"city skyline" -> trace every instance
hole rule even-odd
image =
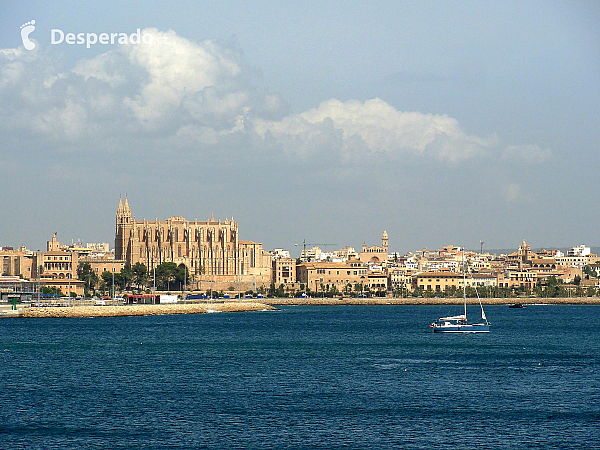
[[[342,244],[338,243],[310,242],[305,240],[295,243],[290,247],[285,247],[281,245],[275,245],[264,249],[271,252],[281,249],[288,252],[295,258],[301,257],[304,250],[311,251],[317,248],[324,252],[335,252],[347,248],[355,250],[362,248],[360,244],[348,243]],[[454,242],[448,242],[438,246],[427,245],[400,251],[392,246],[389,251],[390,254],[397,254],[405,255],[424,250],[436,251],[448,246],[454,246],[465,249],[465,251],[486,254],[493,254],[512,253],[520,244],[503,248],[484,248],[485,241],[479,240],[477,246],[467,246]],[[122,237],[119,233],[119,225],[121,221],[119,215],[124,203],[132,218],[136,221],[136,217],[129,209],[127,197],[120,197],[117,209],[117,230],[114,238],[107,241],[97,240],[93,242],[79,238],[67,238],[65,242],[71,241],[71,246],[80,246],[86,248],[104,247],[109,246],[103,251],[118,252],[124,252],[118,249]],[[210,217],[189,219],[175,214],[162,218],[150,219],[146,217],[137,220],[138,226],[145,226],[159,223],[168,227],[169,220],[175,223],[203,224],[216,223],[226,226],[229,222],[233,225],[233,215],[225,218],[215,218],[212,212]],[[577,244],[573,243],[567,246],[544,245],[531,247],[535,250],[561,250],[566,252],[567,249],[587,245],[581,243]],[[41,251],[50,241],[50,237],[41,247],[33,247],[23,244],[0,243],[0,248],[5,247],[19,248],[24,247],[32,251]],[[372,240],[363,239],[362,247],[378,246],[378,239]],[[249,236],[240,236],[241,241],[256,242]],[[590,246],[592,253],[600,253],[600,247]],[[56,231],[52,235],[52,239],[56,239],[60,232]],[[387,241],[388,237],[387,230],[382,230]],[[239,223],[235,223],[235,228],[239,227]]]
[[[2,220],[0,245],[41,248],[56,230],[64,241],[113,242],[115,201],[121,194],[135,200],[137,220],[183,216],[189,220],[234,217],[240,224],[240,238],[261,242],[265,249],[281,247],[293,250],[303,241],[355,246],[377,243],[383,229],[390,233],[390,249],[399,252],[455,244],[478,250],[481,239],[489,249],[514,248],[524,237],[534,247],[600,246],[596,225],[600,216],[597,206],[600,84],[599,4],[584,1],[553,5],[542,2],[483,4],[476,2],[382,2],[373,7],[351,1],[342,9],[325,2],[308,2],[301,7],[270,2],[180,3],[176,9],[151,1],[142,10],[130,2],[55,3],[34,2],[3,4],[0,20],[0,135],[0,177]],[[139,29],[167,42],[163,45],[51,45],[51,29],[75,33],[134,33]],[[27,51],[20,27],[36,25],[28,35],[36,47]]]

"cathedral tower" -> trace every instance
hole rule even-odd
[[[130,247],[130,240],[132,228],[133,226],[131,213],[127,197],[126,197],[124,206],[120,197],[117,209],[116,218],[115,243],[115,259],[121,260],[126,259],[128,251]]]

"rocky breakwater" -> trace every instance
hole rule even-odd
[[[354,297],[332,298],[309,297],[307,298],[270,298],[266,300],[272,305],[309,305],[318,306],[341,305],[462,305],[464,301],[463,298],[425,298],[419,297],[397,298],[386,297],[358,298]],[[586,305],[596,305],[600,304],[600,297],[575,297],[553,298],[536,298],[538,297],[518,298],[514,297],[512,298],[481,298],[482,303],[488,305],[507,305],[516,303],[529,304],[563,304]],[[478,304],[479,300],[476,298],[467,298],[467,304]]]
[[[157,305],[131,305],[109,306],[84,306],[62,307],[33,307],[23,309],[21,317],[43,317],[47,318],[52,317],[106,317],[129,316],[157,315],[176,314],[196,314],[216,312],[238,312],[272,310],[276,310],[277,308],[262,303],[252,302],[228,302],[226,303],[171,304]]]

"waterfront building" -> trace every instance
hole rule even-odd
[[[73,293],[79,296],[83,296],[85,288],[85,282],[75,279],[61,279],[53,278],[55,279],[42,278],[41,283],[43,286],[51,288],[60,289],[64,295],[69,296],[69,293]]]
[[[0,301],[4,302],[16,298],[20,301],[27,300],[32,300],[38,291],[38,285],[33,281],[21,279],[19,276],[10,276],[0,275]]]
[[[303,263],[297,266],[297,279],[298,283],[306,284],[306,288],[316,292],[320,292],[324,290],[331,290],[335,287],[338,292],[343,292],[351,289],[356,292],[356,285],[361,285],[361,292],[368,284],[368,276],[366,264],[359,260],[348,260],[350,261],[340,263],[328,262],[309,262]]]
[[[42,276],[46,278],[57,279],[61,280],[66,279],[77,279],[77,269],[79,262],[80,254],[78,251],[66,248],[61,245],[57,238],[57,233],[55,232],[50,241],[47,241],[46,252],[41,252],[36,254],[34,272],[34,277]]]
[[[282,258],[277,258],[273,259],[273,282],[276,287],[282,284],[296,283],[296,260],[292,258],[286,257]]]
[[[525,289],[532,290],[536,285],[538,281],[538,273],[530,271],[508,270],[506,274],[506,278],[508,278],[508,287],[524,287]]]
[[[368,271],[368,274],[366,284],[368,291],[375,294],[380,293],[387,293],[388,287],[388,275],[382,272],[374,272]]]
[[[450,288],[459,288],[459,280],[461,283],[463,279],[463,275],[459,273],[448,271],[437,271],[433,272],[424,272],[414,275],[414,282],[415,286],[423,290],[436,291],[442,292]]]
[[[116,260],[113,258],[89,258],[85,259],[82,259],[78,262],[82,263],[88,263],[90,266],[92,271],[99,277],[105,272],[115,273],[119,273],[125,267],[126,261],[122,260]]]
[[[436,272],[426,272],[417,274],[413,276],[414,280],[414,285],[424,290],[430,290],[443,292],[451,288],[462,290],[463,284],[467,287],[497,287],[499,282],[497,276],[490,274],[478,273],[468,274],[465,278],[462,273],[447,271],[438,271]]]
[[[120,198],[116,215],[115,244],[115,258],[133,265],[141,261],[150,270],[160,264],[170,262],[186,267],[196,281],[208,281],[212,283],[239,284],[251,281],[256,285],[270,284],[272,271],[270,254],[262,249],[262,244],[250,241],[239,241],[239,226],[233,219],[215,220],[213,214],[207,221],[189,220],[179,216],[172,216],[164,221],[136,220],[132,214],[127,197],[123,203]]]
[[[412,290],[414,285],[413,282],[413,278],[416,274],[418,270],[404,266],[403,267],[399,267],[388,269],[389,284],[392,290],[394,290],[398,288],[402,289],[406,288],[407,289]]]
[[[6,247],[0,250],[0,275],[20,277],[26,279],[30,279],[34,271],[33,267],[34,263],[34,256],[33,252],[23,247],[18,250]]]
[[[473,287],[494,287],[498,286],[498,280],[497,276],[492,274],[486,273],[474,273],[466,278],[466,285]],[[461,286],[463,285],[459,283]]]

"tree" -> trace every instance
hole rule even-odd
[[[588,280],[590,276],[594,277],[598,277],[598,274],[595,268],[591,267],[593,266],[585,265],[582,270],[583,272],[587,277]]]
[[[170,289],[170,284],[176,280],[179,269],[175,263],[171,262],[166,262],[159,265],[155,267],[156,279],[156,286],[161,290],[166,290]]]
[[[594,296],[596,292],[596,290],[593,286],[589,286],[587,290],[587,296],[590,297]]]
[[[179,284],[180,290],[183,290],[183,286],[190,283],[192,280],[186,265],[184,264],[180,264],[176,273],[175,278],[175,284]],[[234,290],[234,287],[230,286],[228,290]]]
[[[280,284],[278,288],[276,289],[275,294],[276,296],[280,298],[285,297],[285,288],[284,284]]]
[[[471,286],[467,286],[465,290],[466,294],[466,297],[470,298],[475,297],[477,296],[476,289]]]
[[[77,275],[78,279],[85,282],[85,287],[84,285],[86,291],[92,291],[95,287],[98,282],[98,276],[93,270],[90,264],[86,262],[87,263],[79,263],[77,270]]]
[[[420,287],[416,287],[412,292],[412,296],[415,297],[423,297],[424,295],[424,289]]]
[[[343,291],[344,295],[349,296],[352,290],[352,287],[350,283],[349,283],[344,286]]]
[[[340,293],[336,285],[334,284],[332,284],[331,288],[331,292],[332,296],[338,296]]]
[[[135,276],[135,275],[130,264],[126,263],[124,267],[122,268],[120,272],[121,278],[121,285],[123,289],[129,289],[133,280]]]
[[[133,273],[133,282],[139,289],[143,289],[147,284],[149,277],[148,270],[145,264],[139,262],[134,264],[131,269]]]
[[[61,289],[56,287],[52,287],[42,286],[41,291],[42,295],[54,295],[60,297],[64,296]]]
[[[112,291],[113,287],[113,273],[109,272],[105,270],[101,275],[101,278],[104,283],[106,287]],[[114,284],[115,286],[119,286],[123,284],[123,280],[121,274],[119,273],[114,273]]]

